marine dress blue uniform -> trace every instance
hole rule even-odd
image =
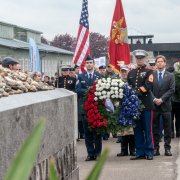
[[[136,92],[139,98],[142,102],[145,107],[142,112],[141,111],[140,117],[136,122],[136,126],[134,129],[135,140],[136,156],[131,158],[131,160],[141,159],[145,159],[152,160],[153,158],[153,151],[154,147],[153,136],[152,128],[153,112],[153,100],[152,95],[153,79],[152,70],[147,69],[145,64],[140,67],[138,67],[135,69],[131,70],[128,74],[127,80],[128,82]],[[147,54],[145,51],[141,50],[137,50],[133,52],[137,60],[140,59],[144,58]]]

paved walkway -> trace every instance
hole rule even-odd
[[[103,141],[103,147],[107,147],[110,149],[110,153],[107,161],[102,171],[101,175],[99,179],[102,180],[180,180],[180,155],[179,157],[180,149],[180,138],[176,138],[172,140],[172,150],[173,156],[171,157],[164,156],[164,154],[163,143],[160,144],[161,148],[160,151],[161,155],[157,157],[155,157],[153,161],[145,160],[137,160],[135,161],[129,160],[130,156],[121,157],[117,157],[116,155],[120,150],[120,144],[115,143],[116,139],[112,138],[111,138],[107,141]],[[94,161],[86,162],[84,161],[86,157],[87,156],[85,147],[84,140],[82,140],[77,143],[77,147],[78,163],[80,174],[80,180],[85,180],[85,179],[92,168],[95,162]]]

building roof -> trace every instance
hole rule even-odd
[[[28,50],[29,48],[29,43],[15,39],[8,39],[0,38],[0,46],[10,47],[11,48],[24,49]],[[40,51],[44,51],[48,52],[57,53],[66,54],[73,55],[73,52],[69,51],[59,48],[45,44],[41,43],[37,43],[37,45]]]
[[[6,26],[15,27],[23,29],[34,33],[41,34],[42,34],[42,32],[35,30],[27,28],[26,28],[12,24],[0,21],[0,24]]]
[[[130,50],[133,51],[137,49],[142,49],[148,51],[180,51],[180,43],[153,43],[151,44],[130,44]]]

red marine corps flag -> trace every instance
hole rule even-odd
[[[89,30],[88,13],[88,0],[83,0],[81,15],[79,24],[80,24],[77,38],[76,43],[76,45],[73,59],[73,63],[79,66],[81,66],[81,70],[83,70],[84,65],[84,61],[90,53],[89,38]]]
[[[120,69],[120,66],[124,64],[129,64],[130,62],[130,51],[129,47],[128,40],[127,28],[122,4],[121,0],[116,0],[116,4],[113,17],[110,34],[109,47],[109,53],[110,65],[117,71],[121,70]]]

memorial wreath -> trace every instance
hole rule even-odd
[[[135,126],[135,120],[138,120],[141,105],[139,100],[132,88],[126,83],[122,79],[108,78],[103,78],[96,81],[93,85],[87,92],[85,98],[85,102],[84,107],[85,113],[90,129],[102,134],[105,132],[109,132],[116,133],[121,130]]]

